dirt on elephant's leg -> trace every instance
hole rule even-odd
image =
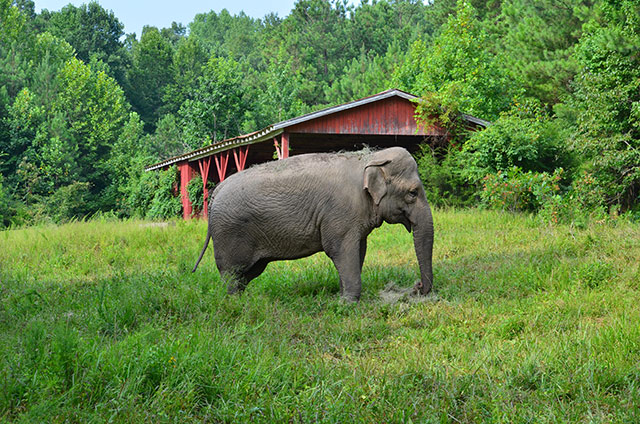
[[[244,291],[250,281],[259,276],[265,269],[269,262],[268,260],[263,259],[256,262],[248,268],[237,269],[233,272],[226,272],[224,275],[223,280],[227,285],[227,290],[230,295]]]
[[[247,286],[249,281],[237,273],[233,273],[229,272],[222,275],[221,274],[222,280],[227,286],[227,293],[231,295],[242,292]]]

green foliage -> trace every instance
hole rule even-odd
[[[433,149],[430,145],[423,145],[420,152],[417,157],[418,170],[428,199],[431,205],[442,207],[454,207],[471,206],[475,199],[475,186],[469,183],[463,174],[459,158],[459,150],[455,148],[451,148],[447,151],[442,148]]]
[[[241,84],[241,74],[239,64],[233,60],[212,57],[203,69],[203,74],[198,80],[198,87],[195,92],[193,100],[189,99],[184,102],[178,113],[181,120],[184,142],[193,149],[240,134],[243,115],[247,107],[243,97],[244,93]]]
[[[346,3],[341,1],[317,0],[299,0],[294,4],[294,8],[280,26],[277,36],[284,49],[291,57],[295,65],[294,72],[298,72],[302,75],[303,81],[299,96],[304,103],[312,105],[325,104],[324,88],[335,80],[346,64],[352,52],[348,44]]]
[[[560,222],[565,223],[569,223],[583,228],[589,221],[602,221],[614,219],[618,211],[617,208],[612,208],[610,216],[607,209],[605,192],[593,175],[584,171],[575,177],[570,187],[562,196],[556,195],[548,199],[540,212],[541,218],[548,222],[556,223]]]
[[[0,230],[10,225],[12,220],[13,211],[11,209],[11,204],[12,200],[9,194],[7,188],[3,184],[3,177],[0,173]]]
[[[201,41],[195,36],[179,39],[172,61],[171,69],[172,77],[171,81],[165,88],[165,92],[163,98],[163,112],[171,114],[177,113],[182,104],[188,99],[193,99],[198,86],[198,80],[202,75],[203,69],[207,62],[208,57],[203,46]]]
[[[625,210],[637,205],[640,192],[640,77],[640,29],[638,4],[633,1],[605,1],[601,6],[601,19],[591,21],[577,47],[578,58],[582,69],[576,81],[575,95],[570,103],[573,108],[578,132],[573,139],[572,147],[583,159],[582,168],[594,176],[596,185],[604,194],[606,206],[621,205]]]
[[[109,209],[115,206],[115,199],[105,196],[104,190],[108,187],[113,171],[108,163],[112,148],[119,136],[128,115],[128,107],[122,90],[113,79],[102,72],[92,72],[90,68],[77,59],[73,59],[62,68],[58,76],[60,83],[59,93],[53,105],[54,119],[59,119],[61,130],[65,134],[59,138],[59,143],[52,145],[46,156],[42,158],[42,165],[55,176],[58,161],[63,161],[68,164],[73,164],[75,169],[70,169],[68,175],[62,175],[55,185],[59,186],[70,180],[76,179],[90,183],[93,196],[90,200],[89,210]],[[73,155],[71,159],[64,159],[64,155]]]
[[[424,41],[418,40],[411,47],[407,59],[394,76],[394,82],[398,87],[420,95],[435,93],[442,109],[466,113],[488,120],[496,119],[499,113],[509,108],[509,101],[517,91],[513,82],[501,65],[501,57],[486,49],[487,36],[475,15],[475,11],[471,4],[464,0],[459,0],[455,16],[450,17],[444,27],[442,33],[435,38],[429,47]],[[431,117],[428,113],[422,113],[422,119],[428,121]],[[428,99],[433,102],[433,96]]]
[[[165,114],[158,122],[155,133],[151,136],[147,147],[153,160],[158,161],[179,155],[190,150],[190,147],[184,142],[181,129],[174,114]]]
[[[68,42],[75,50],[78,59],[87,64],[93,60],[102,62],[108,66],[109,74],[121,84],[125,84],[125,67],[128,61],[121,38],[124,34],[124,26],[117,18],[112,11],[107,11],[95,0],[77,7],[69,3],[58,12],[51,12],[45,11],[39,16],[39,20],[44,23],[44,30],[59,38]]]
[[[145,217],[152,219],[161,219],[161,220],[174,218],[179,216],[182,209],[182,205],[179,196],[176,195],[176,190],[175,169],[170,169],[161,173],[156,179],[156,186],[154,190],[154,194]]]
[[[245,115],[247,119],[242,125],[243,129],[249,132],[258,128],[263,128],[275,122],[279,122],[309,112],[309,108],[300,98],[300,91],[304,83],[302,75],[294,70],[294,64],[290,57],[281,46],[275,56],[266,59],[266,67],[265,71],[251,75],[255,80],[255,87],[245,94],[255,98],[255,103],[251,104]]]
[[[129,215],[139,217],[159,220],[175,218],[179,216],[182,208],[181,202],[177,190],[177,184],[176,179],[177,171],[175,166],[165,170],[154,172],[143,172],[135,179],[132,178],[129,182],[125,192],[126,196],[125,201],[126,207]]]
[[[554,0],[539,0],[535,2],[524,0],[507,0],[502,2],[500,16],[496,19],[498,27],[496,31],[500,36],[499,48],[504,51],[504,67],[517,80],[527,96],[533,97],[548,105],[553,105],[565,101],[571,92],[571,84],[580,67],[574,54],[575,46],[582,34],[582,26],[589,17],[594,4],[594,0],[571,0],[560,3]]]
[[[483,186],[480,196],[482,202],[486,207],[514,212],[536,212],[543,206],[549,202],[552,198],[560,193],[560,183],[563,172],[562,168],[558,168],[553,174],[524,171],[516,166],[504,172],[500,171],[495,174],[488,174],[483,180]]]
[[[14,40],[18,38],[24,28],[26,20],[24,15],[20,11],[14,4],[13,0],[0,0],[0,35],[2,35],[3,40]]]
[[[188,183],[187,188],[189,199],[193,208],[193,216],[197,216],[203,211],[204,203],[204,195],[203,182],[201,177],[194,178]],[[207,181],[206,191],[213,189],[214,185],[211,181]]]
[[[189,38],[196,38],[207,51],[209,56],[230,58],[239,61],[248,61],[254,63],[260,43],[260,34],[263,24],[258,20],[250,17],[241,12],[233,17],[225,8],[219,14],[212,10],[207,13],[197,14],[189,25],[190,34]]]
[[[476,181],[488,174],[494,174],[499,171],[506,172],[516,166],[524,171],[553,173],[556,168],[570,169],[572,164],[571,157],[565,145],[567,131],[562,127],[564,123],[556,119],[551,119],[536,101],[524,101],[515,103],[509,112],[502,113],[498,119],[484,130],[471,133],[463,145],[462,158],[464,173],[470,180]]]
[[[363,98],[378,93],[387,89],[392,88],[391,77],[394,69],[397,65],[399,60],[398,56],[394,51],[390,50],[386,55],[382,56],[369,54],[363,49],[360,53],[359,57],[354,59],[345,67],[343,75],[333,83],[326,93],[327,99],[330,103],[345,103],[356,99]]]
[[[173,50],[168,40],[162,36],[157,28],[145,26],[140,41],[133,44],[132,49],[132,66],[128,71],[127,76],[133,95],[129,95],[129,100],[135,110],[146,124],[146,128],[149,132],[154,129],[163,103],[163,98],[166,88],[172,81]]]
[[[90,183],[86,182],[73,182],[59,188],[50,196],[46,199],[46,214],[56,222],[63,223],[75,218],[82,218],[92,211],[88,207],[90,199]]]

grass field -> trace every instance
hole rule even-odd
[[[363,298],[358,305],[339,301],[337,272],[323,253],[303,260],[274,263],[239,296],[227,296],[216,272],[211,248],[195,274],[190,273],[206,234],[205,222],[178,222],[165,228],[141,222],[89,222],[0,232],[0,420],[20,422],[321,422],[411,423],[442,422],[640,422],[640,225],[623,222],[593,223],[585,228],[546,225],[531,217],[484,211],[447,211],[435,210],[434,294],[418,301],[401,294],[401,289],[412,285],[419,274],[410,235],[400,226],[385,226],[371,233],[363,275]]]

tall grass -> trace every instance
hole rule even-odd
[[[390,286],[411,287],[419,273],[410,235],[400,226],[384,226],[371,234],[363,274],[363,299],[356,305],[339,301],[337,272],[323,254],[297,261],[273,263],[241,296],[227,296],[209,251],[196,273],[190,273],[206,235],[206,223],[195,220],[162,227],[140,222],[92,222],[0,232],[0,420],[21,422],[248,422],[640,422],[640,227],[624,222],[591,225],[581,229],[542,225],[534,217],[476,210],[467,211],[435,211],[434,294],[420,301],[403,297],[390,301],[380,295]]]

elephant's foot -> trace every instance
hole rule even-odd
[[[346,294],[342,294],[341,297],[341,299],[343,302],[351,304],[359,302],[359,300],[360,296]]]
[[[432,289],[432,283],[429,282],[428,285],[424,285],[419,279],[415,284],[413,288],[412,295],[426,295],[430,293]]]

